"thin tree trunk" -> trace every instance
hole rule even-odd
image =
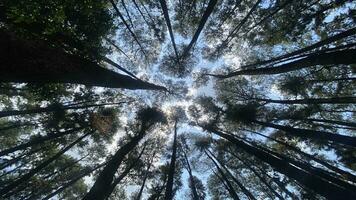
[[[239,157],[231,151],[225,150],[225,151],[229,153],[239,160],[243,165],[255,174],[268,189],[277,197],[281,200],[285,200],[284,199],[277,191],[276,192],[263,176],[260,175],[253,167],[246,163],[247,162],[243,160],[243,159]]]
[[[179,57],[175,41],[173,32],[169,16],[168,9],[166,3],[166,1],[164,0],[159,0],[164,16],[169,32],[171,40],[174,50],[177,60],[178,61],[179,61]]]
[[[306,129],[294,128],[293,127],[280,125],[267,122],[263,122],[255,120],[254,123],[264,126],[284,131],[287,134],[289,134],[296,137],[299,137],[307,139],[314,139],[316,140],[332,142],[346,145],[354,147],[356,147],[356,137],[347,136],[343,135],[336,134],[323,131],[318,131]]]
[[[124,24],[128,30],[135,41],[139,46],[142,53],[143,53],[147,60],[147,56],[143,47],[139,41],[137,37],[133,31],[132,31],[130,27],[127,23],[123,16],[117,7],[113,0],[110,0],[111,3],[113,7],[116,12],[116,13]]]
[[[121,0],[121,3],[125,11],[128,18],[129,23],[130,23],[132,28],[134,28],[134,25],[132,21],[131,17],[127,8],[124,0]]]
[[[14,147],[9,148],[4,150],[0,152],[0,157],[16,151],[25,149],[32,146],[57,138],[61,137],[68,134],[72,134],[85,128],[86,127],[79,127],[81,128],[76,128],[62,132],[60,132],[49,134],[45,136],[42,136],[35,138],[32,139],[26,143],[20,144]]]
[[[192,39],[189,44],[185,49],[181,56],[181,58],[182,58],[186,57],[189,53],[191,49],[198,39],[198,38],[204,27],[210,15],[211,15],[218,0],[210,0],[208,4],[208,6],[203,15],[200,21],[197,29]]]
[[[338,185],[331,183],[319,178],[313,174],[299,169],[287,162],[285,160],[270,154],[254,146],[252,146],[238,139],[231,135],[222,132],[215,129],[211,127],[205,127],[206,130],[215,134],[235,144],[236,148],[244,150],[247,153],[253,155],[262,161],[269,164],[276,170],[290,178],[294,179],[301,184],[323,196],[327,198],[336,199],[343,197],[343,199],[356,199],[356,193],[343,188]]]
[[[218,164],[213,158],[207,151],[204,151],[207,156],[214,164],[218,171],[221,176],[222,182],[227,184],[227,188],[232,199],[233,198],[235,200],[239,200],[239,198],[234,188],[233,188],[232,184],[228,179],[223,170],[222,170]]]
[[[172,149],[172,153],[169,170],[165,194],[165,200],[172,200],[174,195],[173,194],[174,175],[175,173],[177,148],[177,121],[176,119],[174,126],[174,137]]]
[[[227,173],[240,188],[243,193],[248,197],[248,199],[256,200],[256,199],[250,191],[238,180],[237,179],[229,170],[225,165],[221,162],[220,161],[209,149],[205,150],[214,158]]]
[[[14,82],[21,83],[25,82],[36,83],[64,83],[81,84],[89,86],[97,86],[114,88],[137,89],[166,90],[164,87],[156,85],[139,80],[137,80],[125,75],[119,74],[104,68],[93,62],[82,58],[78,56],[68,54],[61,50],[52,48],[43,41],[30,41],[21,39],[3,29],[0,29],[0,82]]]
[[[141,200],[141,198],[145,185],[146,182],[149,174],[149,171],[152,165],[155,153],[154,154],[151,158],[150,163],[149,163],[147,168],[146,171],[145,176],[143,180],[139,191],[136,197],[135,196],[135,200]]]
[[[241,75],[268,75],[279,74],[299,70],[306,68],[312,67],[318,65],[323,65],[352,64],[356,63],[356,49],[348,49],[344,50],[337,51],[311,55],[301,59],[277,66],[270,66],[261,68],[253,69],[246,69],[233,72],[224,75],[210,74],[206,74],[208,75],[223,79]]]
[[[60,106],[56,106],[50,105],[46,107],[41,108],[36,108],[28,110],[16,110],[4,111],[0,111],[0,118],[3,117],[15,116],[20,115],[36,114],[43,113],[55,112],[59,111],[68,110],[85,109],[88,108],[105,106],[110,105],[119,105],[128,102],[124,101],[126,102],[110,103],[91,104],[85,105],[79,105],[71,106],[73,105]]]
[[[251,100],[263,101],[264,102],[269,103],[288,104],[288,105],[295,104],[352,104],[356,103],[356,97],[351,96],[347,96],[346,97],[342,97],[322,98],[317,98],[313,99],[313,98],[307,99],[303,99],[283,100],[268,99],[256,98],[251,98]]]
[[[120,166],[126,155],[132,151],[138,144],[145,134],[145,130],[141,129],[139,133],[134,137],[126,144],[122,146],[108,162],[107,164],[102,171],[101,171],[94,184],[88,193],[84,196],[83,200],[104,200],[110,190],[110,186],[113,182],[115,174],[117,170]]]
[[[278,120],[286,120],[284,119],[291,120],[296,120],[312,122],[319,122],[324,123],[335,124],[345,126],[352,127],[356,128],[356,123],[354,122],[337,121],[335,120],[318,119],[312,118],[304,118],[292,117],[294,116],[288,117],[289,116],[285,117],[278,118]],[[356,101],[356,98],[355,99]]]
[[[16,180],[4,187],[0,190],[0,196],[4,196],[9,193],[17,187],[24,183],[34,176],[37,173],[46,167],[61,156],[75,145],[82,141],[85,137],[89,136],[92,132],[89,132],[80,137],[72,143],[60,151],[50,158],[43,162],[39,165],[33,169],[28,172],[28,173],[24,175],[20,178]],[[8,194],[7,197],[9,196]]]
[[[182,149],[183,154],[186,164],[187,167],[186,168],[189,175],[189,177],[191,185],[192,188],[191,188],[193,196],[193,200],[199,200],[198,191],[197,193],[196,185],[193,174],[192,175],[192,170],[187,156],[185,151]]]

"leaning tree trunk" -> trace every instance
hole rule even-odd
[[[134,79],[128,76],[116,73],[104,68],[93,62],[75,55],[69,54],[57,48],[53,48],[48,45],[44,41],[36,40],[31,41],[22,39],[12,33],[0,28],[0,82],[13,82],[22,83],[26,82],[33,83],[64,83],[81,84],[89,86],[97,86],[114,88],[137,89],[160,90],[166,90],[164,87],[155,85],[144,81]]]
[[[238,180],[237,179],[229,170],[225,165],[221,162],[220,161],[208,148],[207,151],[220,165],[227,173],[240,188],[243,193],[248,197],[248,199],[252,200],[256,200],[256,199],[248,189]]]
[[[177,121],[176,119],[174,126],[174,134],[173,147],[171,160],[169,168],[168,177],[166,187],[165,196],[165,200],[172,200],[173,198],[173,188],[175,169],[176,162],[177,146]]]
[[[46,135],[47,136],[42,136],[35,138],[32,139],[26,143],[20,144],[14,147],[9,148],[4,150],[0,152],[0,157],[16,151],[25,149],[31,146],[33,146],[50,140],[61,137],[65,135],[74,133],[83,129],[85,128],[83,127],[78,127],[80,128],[76,128],[68,130],[63,132],[59,132]]]
[[[145,130],[141,129],[139,133],[134,137],[126,144],[120,148],[108,162],[106,166],[104,168],[100,173],[91,189],[90,190],[85,196],[82,200],[104,200],[110,191],[110,185],[113,183],[115,174],[117,170],[120,166],[126,155],[132,151],[138,144],[145,134]]]
[[[198,39],[198,38],[204,27],[210,15],[211,15],[218,0],[210,0],[208,4],[208,6],[203,15],[200,21],[197,29],[192,39],[189,44],[185,49],[181,56],[182,58],[186,57],[189,53],[191,49]]]
[[[75,145],[79,143],[81,141],[86,137],[90,135],[93,132],[88,132],[90,133],[85,134],[63,149],[50,158],[43,162],[35,168],[31,170],[20,178],[11,183],[4,187],[0,190],[0,196],[7,197],[12,194],[7,195],[5,195],[9,193],[17,187],[24,183],[30,179],[37,173],[46,167],[61,156]]]
[[[189,179],[191,184],[191,188],[193,196],[193,200],[199,200],[198,191],[197,193],[196,185],[193,174],[192,175],[192,170],[187,156],[185,151],[182,149],[183,154],[185,162],[186,162],[186,168],[189,175]]]
[[[299,70],[306,68],[312,67],[318,65],[334,65],[343,64],[347,65],[356,63],[356,49],[347,49],[345,50],[341,50],[339,51],[315,54],[305,57],[301,59],[277,66],[270,66],[261,68],[253,69],[245,69],[229,73],[225,75],[221,75],[207,74],[215,77],[223,79],[241,75],[268,75],[279,74]]]
[[[262,101],[262,102],[271,103],[284,104],[288,105],[301,104],[307,104],[305,105],[313,104],[311,105],[318,104],[355,104],[356,102],[356,97],[350,96],[344,96],[346,97],[342,97],[324,98],[316,98],[304,99],[284,100],[269,99],[257,98],[251,98],[251,100]]]
[[[260,160],[267,163],[279,172],[295,180],[306,187],[327,198],[335,199],[339,199],[341,197],[344,199],[356,199],[356,192],[348,190],[339,186],[324,180],[318,177],[311,173],[309,173],[294,166],[284,160],[258,148],[238,139],[231,135],[219,131],[212,127],[203,127],[208,131],[217,135],[235,144],[236,148],[244,150],[247,153],[253,155]]]
[[[284,131],[287,134],[289,134],[296,137],[301,137],[301,138],[317,140],[322,141],[332,142],[341,144],[353,147],[356,147],[356,137],[341,135],[323,131],[309,130],[310,129],[292,128],[294,127],[280,125],[267,122],[263,122],[256,120],[252,121],[252,122],[263,126],[273,128]]]
[[[218,164],[213,158],[207,151],[204,151],[204,152],[207,156],[214,164],[218,171],[221,176],[221,180],[223,184],[226,183],[227,187],[227,189],[232,199],[233,198],[235,200],[239,200],[239,198],[235,190],[232,185],[232,184],[228,179],[224,172],[220,167]]]

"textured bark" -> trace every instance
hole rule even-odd
[[[26,82],[33,83],[64,83],[81,84],[89,86],[97,86],[114,88],[137,89],[162,90],[166,90],[164,87],[156,85],[139,80],[137,80],[125,75],[119,74],[104,68],[93,62],[74,55],[69,54],[59,49],[56,49],[51,47],[43,41],[35,40],[30,41],[22,39],[0,28],[0,82],[15,82],[22,83]]]

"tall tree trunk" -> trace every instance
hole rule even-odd
[[[84,172],[68,182],[50,194],[43,198],[43,200],[47,200],[50,199],[56,195],[62,192],[67,188],[71,186],[77,182],[77,181],[86,176],[92,173],[98,169],[104,166],[107,163],[102,163],[104,164],[99,164],[99,165],[93,168],[88,170],[84,170]]]
[[[189,175],[189,179],[191,184],[191,188],[193,196],[193,200],[199,200],[198,191],[197,193],[196,185],[193,174],[192,175],[192,171],[188,158],[184,149],[182,149],[183,154],[185,162],[186,162],[186,169]]]
[[[280,158],[270,154],[258,148],[240,140],[231,135],[219,131],[212,127],[205,127],[206,130],[215,134],[235,144],[236,148],[244,150],[247,153],[253,155],[260,160],[267,163],[271,165],[274,169],[290,178],[294,179],[301,184],[321,195],[327,198],[335,199],[339,199],[341,197],[344,199],[355,199],[356,195],[354,191],[350,191],[346,189],[334,184],[319,178],[313,174],[306,171],[301,170],[293,165]]]
[[[153,156],[152,156],[150,161],[146,170],[145,176],[143,180],[139,191],[136,197],[135,196],[135,200],[141,200],[141,198],[146,182],[148,178],[150,167],[151,169],[155,153],[154,154]]]
[[[204,27],[210,15],[211,15],[218,0],[209,0],[208,6],[205,11],[200,21],[197,29],[192,39],[189,44],[185,49],[181,56],[181,58],[182,58],[186,57],[189,53],[191,49],[198,39],[198,38]]]
[[[179,60],[179,56],[176,45],[173,32],[169,16],[168,9],[166,3],[166,1],[164,0],[159,0],[164,16],[169,32],[171,40],[174,50],[177,60],[178,62]]]
[[[26,143],[20,144],[14,147],[9,148],[4,150],[0,152],[0,157],[16,151],[25,149],[31,146],[32,146],[57,138],[61,137],[65,135],[74,133],[81,130],[85,128],[86,127],[78,127],[80,128],[76,128],[62,132],[60,132],[49,134],[45,136],[42,136],[35,138],[32,139]]]
[[[238,160],[248,169],[254,173],[269,190],[270,191],[277,197],[281,200],[284,200],[284,198],[273,188],[272,187],[263,176],[258,173],[254,168],[241,158],[235,154],[230,150],[230,151],[225,149],[225,151],[229,153]]]
[[[221,161],[208,149],[206,150],[219,164],[227,173],[239,187],[244,194],[249,198],[247,199],[255,200],[256,200],[256,199],[250,191],[238,180],[237,179]]]
[[[82,141],[85,137],[89,136],[92,132],[89,132],[80,137],[72,143],[60,151],[50,158],[43,162],[39,165],[33,169],[32,169],[26,174],[4,187],[0,190],[0,196],[4,196],[9,193],[17,187],[24,183],[34,176],[37,173],[46,167],[65,153],[75,145]],[[9,195],[6,196],[9,197]]]
[[[332,142],[346,145],[354,147],[356,147],[356,137],[347,136],[343,135],[336,134],[323,131],[318,131],[306,129],[296,128],[292,128],[294,127],[280,125],[267,122],[263,122],[255,120],[254,123],[267,127],[273,128],[284,131],[287,134],[289,134],[296,137],[299,137],[307,139],[312,139],[316,140]]]
[[[291,105],[296,104],[355,104],[356,102],[356,97],[350,96],[345,96],[347,97],[343,97],[323,98],[317,98],[303,99],[283,100],[268,99],[256,98],[251,98],[251,100],[262,101],[268,103],[274,103]]]
[[[239,198],[234,188],[233,187],[232,183],[230,182],[224,172],[220,167],[218,164],[209,153],[205,150],[204,152],[209,159],[213,162],[218,171],[221,176],[222,182],[225,183],[226,183],[228,191],[232,199],[233,198],[235,200],[239,200]]]
[[[114,191],[115,187],[120,183],[122,179],[124,179],[135,166],[138,162],[142,156],[146,148],[146,143],[137,157],[132,163],[128,164],[127,165],[124,171],[116,178],[115,179],[111,185],[110,184],[110,189],[107,191],[106,196],[104,199],[108,199],[113,191]]]
[[[164,87],[155,85],[144,81],[134,79],[128,76],[116,73],[104,68],[93,62],[74,55],[71,55],[59,49],[52,48],[43,41],[38,40],[34,41],[24,40],[17,37],[13,34],[8,32],[3,29],[0,29],[0,82],[14,82],[21,83],[25,82],[36,83],[66,83],[81,84],[89,86],[97,86],[114,88],[137,89],[162,90],[166,90]]]
[[[121,147],[108,162],[106,166],[104,168],[100,173],[91,189],[90,190],[85,196],[82,200],[104,200],[110,190],[110,186],[113,182],[115,174],[117,170],[120,166],[126,155],[132,151],[138,144],[145,134],[146,129],[145,131],[142,127],[141,129],[137,135],[132,138],[129,142]]]
[[[299,70],[306,68],[312,67],[318,65],[325,65],[352,64],[356,63],[356,49],[348,49],[332,52],[323,53],[311,55],[298,60],[276,66],[269,66],[261,68],[251,69],[245,69],[229,73],[225,75],[221,75],[207,74],[215,77],[223,79],[241,75],[268,75],[279,74]]]
[[[322,119],[308,118],[302,118],[290,116],[286,116],[286,117],[277,118],[277,120],[286,120],[284,119],[291,120],[296,120],[312,122],[318,122],[331,124],[335,124],[345,126],[352,127],[356,128],[356,123],[354,122],[349,122],[333,120]],[[355,99],[356,101],[356,98]]]
[[[246,130],[247,131],[258,135],[261,136],[285,146],[289,149],[303,156],[309,160],[312,160],[335,172],[342,176],[342,177],[347,179],[355,183],[356,183],[356,176],[348,172],[338,168],[330,164],[326,161],[320,159],[316,157],[302,151],[298,148],[276,139],[254,131]]]
[[[50,105],[46,107],[41,107],[28,110],[16,110],[4,111],[0,111],[0,118],[5,117],[21,115],[35,114],[44,113],[54,112],[68,110],[83,109],[95,107],[99,107],[109,105],[119,105],[128,102],[119,102],[117,103],[105,103],[95,104],[81,105],[71,106],[73,105],[64,106]]]
[[[147,60],[147,56],[143,47],[139,41],[137,37],[130,27],[127,23],[123,16],[117,7],[114,1],[112,0],[110,0],[110,4],[111,3],[113,7],[116,12],[116,13],[124,24],[137,44],[139,45],[141,51],[144,55],[146,58]]]
[[[172,154],[169,169],[167,182],[165,194],[165,200],[172,200],[174,195],[173,194],[174,177],[176,164],[177,145],[177,121],[176,119],[174,126],[174,137],[172,149]]]

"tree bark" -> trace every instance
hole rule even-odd
[[[261,68],[251,69],[245,69],[229,73],[225,75],[207,74],[208,75],[223,79],[241,75],[268,75],[279,74],[298,70],[318,65],[322,65],[343,64],[347,65],[348,64],[352,64],[356,63],[356,49],[348,49],[344,50],[339,51],[315,54],[305,57],[301,59],[277,66],[269,66]]]
[[[33,83],[64,83],[81,84],[89,86],[96,86],[114,88],[122,88],[134,90],[138,89],[159,90],[166,90],[164,87],[155,85],[144,81],[134,79],[128,76],[116,73],[104,68],[93,62],[74,55],[69,54],[59,49],[56,49],[49,46],[43,41],[35,40],[30,41],[21,39],[3,29],[0,29],[0,82],[13,82],[22,83],[26,82]]]
[[[177,121],[176,119],[174,126],[174,137],[172,149],[172,153],[170,165],[169,169],[167,182],[165,194],[165,200],[172,200],[174,195],[173,194],[173,190],[174,178],[176,161],[177,147]]]
[[[289,134],[296,137],[299,137],[307,139],[312,139],[316,140],[332,142],[342,144],[349,146],[356,147],[356,137],[347,136],[343,135],[336,134],[323,131],[318,131],[306,129],[296,128],[292,128],[294,127],[280,125],[267,122],[263,122],[255,120],[254,123],[264,126],[284,131],[287,134]]]
[[[126,144],[121,147],[108,162],[107,164],[102,171],[101,171],[94,184],[88,193],[84,196],[83,200],[104,200],[110,190],[110,186],[113,182],[115,174],[117,170],[120,166],[126,155],[132,151],[138,144],[145,134],[145,130],[141,129],[139,133],[135,136]]]
[[[247,153],[253,155],[260,160],[267,163],[273,167],[274,169],[290,178],[294,179],[301,184],[323,196],[330,199],[340,199],[341,196],[343,200],[344,199],[356,199],[356,193],[343,188],[339,186],[319,178],[313,174],[305,171],[301,170],[293,165],[280,158],[270,154],[258,148],[240,140],[231,135],[222,132],[217,130],[212,127],[205,127],[206,130],[215,134],[235,144],[236,148],[244,150]]]
[[[206,23],[209,17],[212,13],[215,6],[218,0],[210,0],[208,4],[208,6],[203,15],[201,20],[200,21],[197,29],[192,39],[189,44],[185,49],[181,57],[182,58],[186,57],[189,53],[189,52],[194,44],[195,44],[198,39],[198,38]]]

